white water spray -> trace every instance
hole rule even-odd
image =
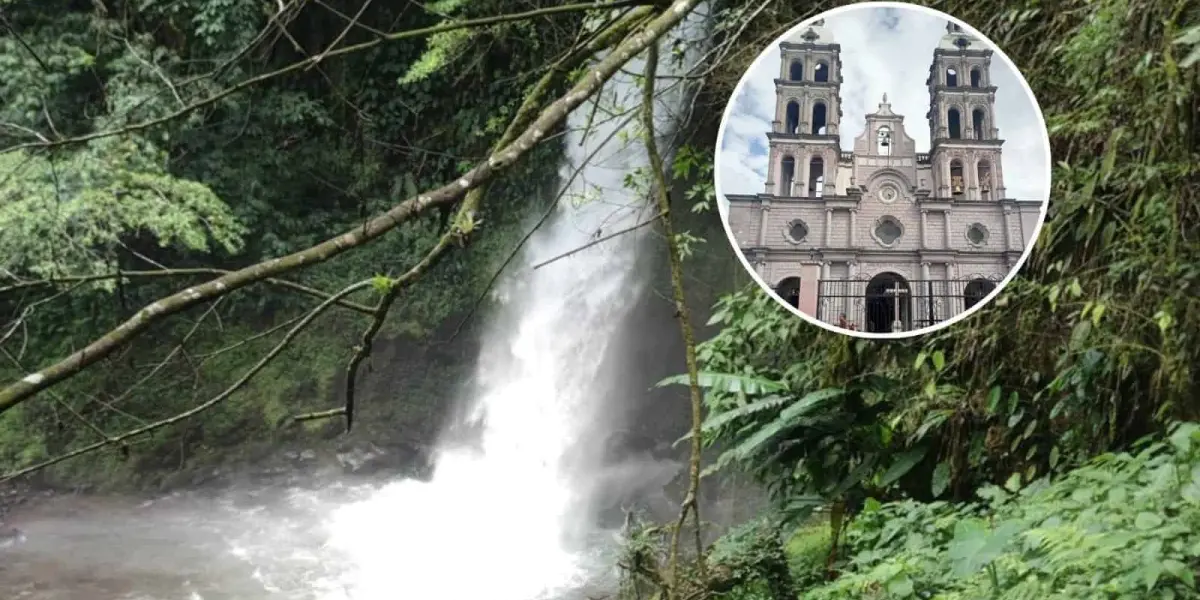
[[[601,107],[623,107],[627,112],[614,118],[585,104],[570,115],[562,180],[571,182],[556,215],[534,235],[499,294],[505,306],[486,334],[477,374],[481,394],[473,407],[483,430],[478,448],[442,448],[430,482],[407,480],[387,485],[367,500],[338,509],[330,520],[331,544],[353,567],[342,579],[337,597],[358,600],[536,600],[555,597],[579,585],[595,568],[569,539],[585,517],[579,473],[569,473],[568,452],[589,426],[588,419],[606,400],[606,382],[621,374],[602,372],[603,357],[612,349],[616,332],[642,290],[634,268],[647,228],[618,237],[534,270],[532,266],[592,242],[597,233],[607,235],[655,217],[645,198],[624,187],[625,178],[647,162],[637,135],[613,135],[619,127],[632,134],[642,90],[632,77],[619,73],[602,91]],[[656,112],[667,122],[680,111],[686,95],[680,92],[661,95]],[[679,72],[664,50],[660,73]],[[643,67],[634,60],[625,70],[637,73]]]

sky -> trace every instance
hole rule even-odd
[[[843,82],[841,86],[842,116],[839,129],[842,151],[851,151],[854,139],[865,129],[865,115],[876,110],[885,92],[894,112],[905,116],[906,133],[916,141],[917,152],[929,152],[929,128],[925,115],[929,106],[929,92],[925,84],[935,48],[945,33],[946,20],[920,9],[865,7],[843,11],[825,18],[825,28],[841,47]],[[724,209],[724,194],[762,194],[767,175],[767,137],[775,111],[774,79],[780,75],[779,40],[775,40],[753,63],[731,101],[733,105],[722,126],[721,146],[717,159],[718,184]],[[1009,198],[1046,200],[1048,189],[1048,149],[1039,111],[1019,73],[997,52],[990,66],[992,82],[996,87],[996,125],[1004,142],[1002,158],[1004,180]],[[784,35],[784,39],[808,26],[808,22]],[[993,50],[998,49],[989,41],[983,40]]]

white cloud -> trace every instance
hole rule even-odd
[[[839,12],[825,19],[825,27],[841,47],[842,72],[840,138],[843,151],[852,150],[854,140],[865,128],[865,115],[875,110],[885,92],[894,112],[905,116],[905,131],[916,140],[918,153],[929,151],[930,131],[925,115],[930,104],[926,83],[935,48],[945,33],[946,20],[918,9],[864,7]],[[717,162],[721,194],[755,194],[763,192],[767,173],[766,139],[775,111],[774,79],[780,73],[780,57],[777,40],[756,59],[732,100],[735,104],[723,125],[723,136]],[[1049,184],[1047,171],[1048,151],[1037,105],[1032,101],[1018,72],[997,53],[991,63],[991,82],[996,86],[996,125],[1004,142],[1002,164],[1008,196],[1020,199],[1045,200]]]

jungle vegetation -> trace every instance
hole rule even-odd
[[[729,255],[714,218],[711,149],[724,105],[749,62],[776,36],[834,2],[580,2],[453,0],[406,4],[341,0],[4,1],[0,6],[0,462],[9,477],[26,473],[60,482],[156,481],[164,472],[248,445],[421,420],[456,367],[448,359],[401,398],[356,407],[358,373],[370,368],[383,339],[402,338],[433,355],[464,335],[495,274],[554,195],[564,115],[655,39],[669,38],[685,11],[710,12],[713,44],[691,78],[699,91],[685,142],[662,177],[640,182],[672,216],[662,224],[672,276],[663,287],[679,309],[685,339],[690,307],[719,331],[695,345],[689,373],[663,382],[686,385],[698,406],[689,440],[719,451],[707,469],[751,472],[773,493],[773,509],[694,553],[680,547],[688,504],[675,522],[635,528],[623,560],[629,594],[670,598],[1193,598],[1200,559],[1200,439],[1197,404],[1200,122],[1200,9],[1185,0],[941,1],[928,4],[970,22],[1006,50],[1032,85],[1048,121],[1055,164],[1049,219],[1026,266],[993,304],[943,332],[907,342],[877,343],[831,335],[797,320],[745,279],[723,281],[728,292],[711,310],[688,300],[689,275],[718,278],[705,262]],[[599,50],[615,48],[602,63],[584,68]],[[647,94],[670,83],[648,75]]]

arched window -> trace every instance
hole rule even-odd
[[[790,134],[794,134],[798,133],[800,107],[797,101],[792,100],[787,103],[785,121],[785,133]]]
[[[958,108],[951,108],[947,110],[948,132],[948,136],[952,139],[957,139],[961,138],[961,131],[960,114]]]
[[[824,163],[822,158],[818,156],[811,157],[809,168],[809,177],[808,188],[810,197],[822,197],[824,186]]]
[[[795,159],[790,156],[786,156],[782,159],[781,166],[781,174],[779,196],[792,196],[792,188],[795,177],[796,170]]]
[[[970,83],[971,87],[976,88],[982,87],[982,73],[980,67],[973,67],[970,72]]]
[[[981,108],[975,108],[972,113],[972,125],[975,139],[980,140],[985,139],[984,131],[985,129],[985,111]]]
[[[946,68],[946,83],[947,87],[957,87],[958,83],[957,79],[958,75],[956,70],[953,68]]]
[[[804,73],[803,62],[799,60],[794,60],[790,63],[789,70],[789,79],[792,81],[802,81],[804,78]]]
[[[826,127],[827,111],[824,102],[819,102],[814,105],[812,110],[811,133],[814,135],[824,135],[826,132]]]
[[[979,183],[981,199],[986,200],[991,198],[992,179],[990,162],[986,160],[980,160],[977,166],[977,178]]]
[[[889,127],[885,125],[880,127],[877,131],[877,153],[881,155],[886,155],[891,154],[892,133]]]
[[[798,308],[801,285],[801,279],[798,277],[789,277],[784,279],[776,286],[775,291],[777,295],[794,308]]]
[[[965,287],[963,295],[964,297],[964,310],[969,309],[980,302],[990,293],[995,289],[996,285],[994,282],[981,278],[970,281]]]
[[[950,162],[950,186],[952,195],[958,196],[964,193],[963,166],[961,160],[955,159]]]
[[[825,82],[829,81],[829,65],[824,61],[820,61],[815,65],[814,80],[817,82]]]

